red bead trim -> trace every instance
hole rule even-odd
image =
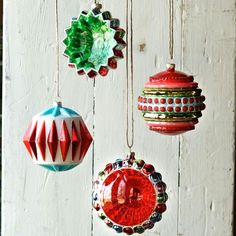
[[[205,98],[204,96],[194,98],[196,97],[172,98],[173,97],[165,98],[159,98],[147,97],[139,96],[138,100],[139,104],[138,107],[139,110],[148,111],[152,111],[159,112],[157,111],[164,112],[193,112],[200,111],[205,109],[205,104],[203,104],[203,102]],[[145,102],[145,105],[141,104]]]

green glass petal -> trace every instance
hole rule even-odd
[[[63,40],[63,42],[67,47],[69,43],[69,39],[67,38]]]

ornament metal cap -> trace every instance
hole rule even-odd
[[[100,9],[98,10],[102,9],[102,4],[96,3],[94,4],[92,4],[91,8],[94,9]]]
[[[58,101],[54,101],[53,103],[53,107],[54,106],[62,107],[62,102]]]
[[[175,64],[173,63],[170,63],[166,64],[167,69],[170,70],[174,71],[175,69]]]

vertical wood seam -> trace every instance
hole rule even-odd
[[[94,78],[93,85],[93,137],[92,154],[92,180],[91,178],[92,183],[92,187],[91,194],[93,190],[94,173],[95,163],[95,117],[96,101],[96,78]],[[94,234],[94,224],[93,220],[94,220],[93,214],[94,210],[92,206],[91,208],[91,236],[95,235]],[[91,207],[93,203],[93,198],[91,196]]]
[[[178,148],[178,187],[177,202],[177,234],[175,235],[179,235],[179,226],[180,210],[180,183],[181,179],[180,181],[181,175],[180,170],[180,166],[181,162],[180,164],[181,152],[181,144],[180,135],[178,138],[178,145],[179,143]]]
[[[232,222],[233,226],[233,230],[232,235],[236,235],[236,160],[234,160],[234,190],[233,207],[233,220]],[[236,111],[234,114],[234,148],[233,152],[234,158],[236,155]],[[234,50],[234,76],[235,80],[234,87],[234,91],[236,88],[236,43],[235,41]],[[236,105],[236,95],[234,95],[234,105]],[[234,6],[235,6],[234,10],[236,13],[236,0]],[[234,17],[234,23],[236,23],[236,14]],[[236,33],[236,28],[235,30],[235,35]]]
[[[181,140],[181,136],[179,136],[178,139],[178,176],[178,184],[177,209],[177,235],[181,235],[179,231],[179,227],[180,211],[180,195],[181,175],[181,148],[182,144]],[[181,0],[180,6],[181,10],[180,9],[181,17],[180,27],[181,35],[180,33],[181,41],[181,47],[180,64],[181,69],[183,72],[184,58],[184,0]]]
[[[6,15],[8,14],[3,14],[3,29],[2,38],[3,46],[2,53],[3,51],[2,59],[3,63],[2,68],[2,114],[5,114],[6,106],[6,80],[9,79],[9,75],[10,71],[8,69],[10,64],[9,63],[9,39],[8,41],[9,36],[7,24],[7,19]],[[3,138],[2,139],[2,159],[1,157],[2,171],[1,169],[2,174],[1,185],[2,183],[1,192],[1,209],[2,213],[1,220],[1,232],[4,236],[6,229],[5,231],[6,226],[5,225],[7,224],[5,218],[5,204],[2,203],[5,199],[5,191],[3,190],[5,185],[5,175],[3,171],[3,167],[5,166],[5,152],[6,154],[5,147],[5,142]],[[6,130],[5,121],[5,116],[3,115],[2,118],[2,137],[5,137]],[[7,13],[7,4],[5,0],[4,0],[3,9],[4,13]]]

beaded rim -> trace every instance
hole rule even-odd
[[[145,230],[153,228],[155,223],[159,222],[162,218],[162,213],[166,211],[166,202],[168,198],[166,191],[166,184],[162,181],[162,177],[160,173],[156,172],[154,167],[151,165],[146,163],[142,160],[136,160],[133,153],[125,159],[118,159],[113,163],[107,164],[103,171],[99,172],[98,179],[94,182],[93,201],[93,207],[98,213],[99,218],[103,220],[107,225],[109,227],[114,229],[117,233],[121,233],[121,232],[129,234],[137,233],[140,234],[144,232]],[[108,176],[119,169],[133,169],[140,172],[149,179],[153,186],[156,192],[156,203],[155,210],[151,214],[149,218],[143,222],[137,225],[129,226],[124,226],[117,224],[111,220],[109,218],[105,213],[101,205],[101,199],[99,198],[101,191],[102,185]],[[148,167],[152,170],[149,172],[144,171]]]
[[[82,11],[78,18],[74,17],[75,18],[72,18],[70,27],[65,30],[66,37],[63,41],[66,47],[64,54],[64,56],[68,57],[68,66],[74,68],[76,68],[77,71],[78,75],[82,75],[87,74],[90,78],[94,78],[96,75],[100,74],[101,76],[105,76],[109,73],[109,69],[116,69],[117,67],[117,60],[121,59],[124,57],[122,51],[126,46],[126,42],[123,40],[125,33],[123,29],[119,27],[120,24],[119,19],[113,18],[112,17],[110,12],[108,11],[103,12],[98,8],[94,8],[88,12],[84,11]],[[78,21],[81,16],[88,16],[90,15],[96,18],[97,18],[106,24],[106,25],[113,33],[113,38],[115,43],[116,43],[114,47],[112,49],[113,53],[106,58],[107,62],[99,65],[98,69],[92,68],[86,69],[83,67],[77,68],[75,67],[77,67],[76,63],[72,63],[71,60],[70,56],[66,53],[66,49],[68,48],[66,41],[69,37],[67,33],[67,32],[71,29],[73,22]]]
[[[145,121],[150,130],[158,132],[164,134],[174,135],[186,132],[195,129],[195,126],[198,122],[198,118],[202,117],[202,112],[206,107],[204,103],[205,99],[205,96],[201,95],[201,91],[199,91],[199,95],[193,93],[197,90],[185,92],[182,91],[181,93],[178,92],[174,93],[173,91],[169,92],[162,92],[162,94],[158,94],[158,89],[154,95],[154,90],[151,94],[148,91],[144,90],[143,94],[138,97],[138,104],[137,108],[142,112],[143,117]],[[185,125],[182,124],[185,122]]]
[[[160,114],[164,114],[169,115],[174,113],[183,115],[195,113],[205,109],[205,104],[202,102],[206,101],[204,96],[191,96],[193,97],[183,96],[174,97],[172,96],[150,96],[142,95],[144,96],[139,96],[138,101],[138,109],[142,111],[144,113],[148,112]],[[196,116],[200,117],[200,113],[199,116],[198,115]]]

